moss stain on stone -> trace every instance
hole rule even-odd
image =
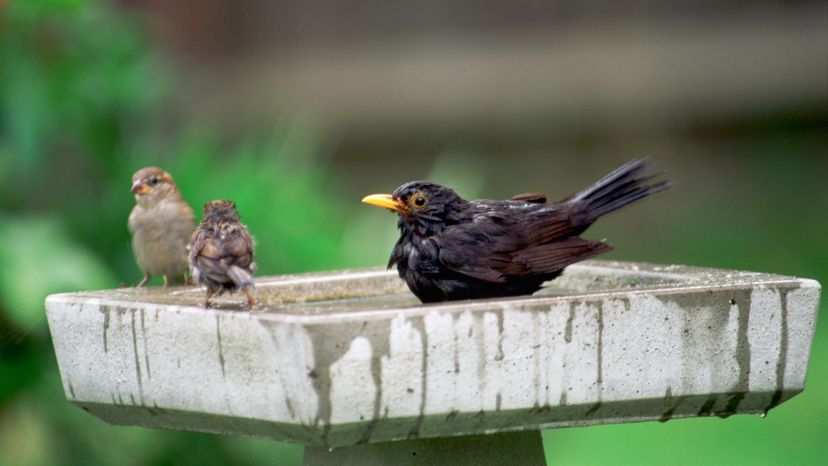
[[[103,342],[104,352],[108,352],[108,331],[110,324],[110,316],[111,310],[109,306],[105,305],[100,305],[100,312],[104,315],[103,328]]]

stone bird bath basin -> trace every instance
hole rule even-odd
[[[204,292],[195,288],[131,288],[50,296],[46,301],[48,319],[67,400],[111,424],[256,436],[306,445],[305,464],[370,464],[417,462],[471,462],[483,464],[544,464],[539,429],[703,416],[765,413],[803,390],[821,289],[814,280],[747,272],[589,260],[569,267],[563,276],[532,297],[420,305],[392,270],[355,270],[259,278],[255,294],[261,304],[252,313],[240,309],[240,296],[218,298],[214,310],[198,307]]]

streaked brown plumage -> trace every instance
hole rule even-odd
[[[128,227],[132,235],[132,244],[136,261],[144,276],[138,286],[144,286],[153,275],[162,275],[165,287],[173,277],[183,276],[187,270],[187,245],[194,229],[194,215],[192,210],[182,197],[170,174],[158,167],[146,167],[136,172],[132,178],[132,191],[137,202],[129,217]]]
[[[645,160],[634,160],[617,169],[587,189],[558,203],[547,204],[545,194],[523,194],[508,200],[464,200],[451,189],[424,181],[406,183],[395,190],[392,195],[370,195],[363,202],[390,209],[399,215],[398,225],[401,235],[392,252],[388,267],[396,265],[399,274],[414,294],[424,302],[523,295],[535,293],[545,281],[558,277],[566,266],[611,250],[612,246],[602,241],[586,240],[578,237],[599,217],[666,188],[670,185],[665,181],[651,182],[655,176],[645,174],[648,166]]]
[[[197,284],[207,286],[204,307],[210,307],[210,298],[215,294],[222,294],[227,291],[234,291],[241,288],[247,297],[247,307],[250,308],[256,303],[250,292],[254,285],[253,274],[255,270],[255,263],[253,259],[253,241],[247,227],[241,223],[235,204],[226,200],[214,200],[205,204],[201,222],[193,234],[190,244],[189,262],[193,279]]]

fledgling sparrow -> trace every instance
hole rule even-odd
[[[133,174],[131,191],[134,193],[136,204],[129,217],[128,227],[132,235],[132,245],[137,264],[144,273],[144,277],[137,286],[144,286],[153,275],[162,275],[166,287],[173,277],[183,276],[187,270],[187,245],[194,229],[194,215],[192,209],[183,199],[171,175],[158,167],[146,167]]]
[[[233,292],[240,288],[247,297],[247,309],[255,305],[255,300],[251,294],[251,289],[254,285],[253,275],[256,265],[253,259],[253,241],[247,227],[241,223],[235,204],[226,200],[213,200],[204,205],[202,220],[192,236],[189,248],[189,263],[192,276],[196,284],[207,286],[204,307],[210,308],[210,298],[215,294],[220,295],[227,291]]]

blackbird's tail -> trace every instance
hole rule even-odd
[[[580,201],[585,202],[586,223],[590,224],[599,217],[653,194],[667,189],[672,183],[668,180],[663,180],[649,183],[662,174],[646,174],[650,165],[645,157],[631,161],[618,168],[585,190],[569,200],[575,202]]]

